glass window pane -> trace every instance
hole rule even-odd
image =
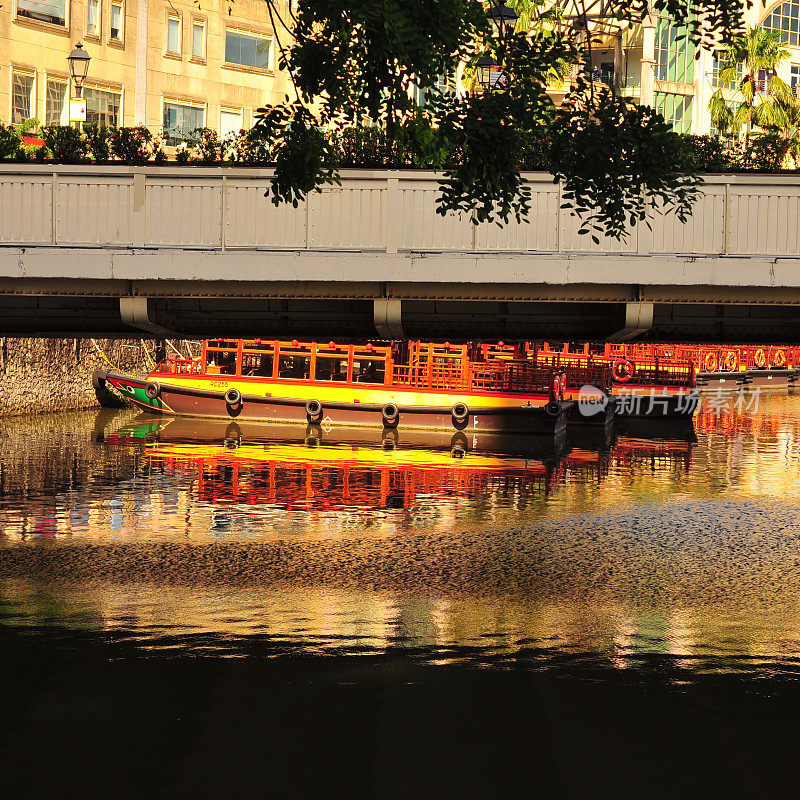
[[[167,48],[170,53],[179,53],[179,36],[180,24],[178,19],[173,18],[169,18],[168,23],[168,43]]]
[[[220,114],[220,125],[219,134],[222,139],[229,135],[238,133],[242,128],[242,111],[230,111],[222,110]]]
[[[14,124],[19,124],[33,116],[33,94],[34,76],[20,73],[14,72],[12,76],[12,117],[11,122]]]
[[[83,92],[87,105],[87,114],[86,123],[92,123],[103,124],[110,127],[118,126],[121,94],[118,92],[89,87],[85,87]]]
[[[203,127],[203,121],[204,109],[200,107],[188,106],[173,102],[165,102],[163,118],[164,140],[167,145],[175,146],[184,141],[195,129]]]
[[[58,125],[62,124],[62,116],[65,109],[65,105],[67,89],[67,84],[59,81],[47,80],[47,95],[45,125]]]
[[[99,0],[88,0],[87,11],[87,34],[98,35],[99,30],[98,27],[98,21],[99,15],[98,10]]]
[[[230,30],[226,30],[226,41],[225,58],[226,62],[265,69],[269,68],[269,61],[271,45],[271,41],[266,38],[246,34]]]
[[[193,26],[192,51],[192,55],[197,58],[204,58],[204,25],[199,23],[194,23]]]
[[[117,40],[121,40],[122,34],[122,9],[120,5],[116,4],[112,4],[111,9],[111,23],[110,38]]]
[[[63,26],[65,25],[65,16],[66,0],[17,0],[17,14],[21,16]]]

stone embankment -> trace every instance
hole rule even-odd
[[[90,408],[98,406],[91,378],[95,367],[108,367],[109,363],[100,355],[101,351],[114,366],[126,371],[138,372],[147,369],[145,354],[140,340],[99,340],[79,339],[0,338],[0,417]],[[147,343],[148,351],[153,353],[153,343]]]

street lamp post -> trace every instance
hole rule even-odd
[[[494,30],[494,37],[499,41],[501,56],[504,49],[504,44],[514,33],[519,18],[515,11],[507,6],[499,0],[492,0],[486,15]],[[503,90],[509,88],[509,76],[504,67],[497,58],[487,53],[480,57],[476,63],[478,80],[484,91]]]
[[[495,31],[495,36],[501,41],[513,35],[519,18],[515,11],[501,2],[491,4],[487,16]]]
[[[502,65],[498,64],[496,59],[487,54],[480,57],[476,63],[478,81],[484,91],[498,90],[507,88],[508,84],[508,78]]]
[[[90,57],[83,47],[82,43],[78,42],[73,50],[67,58],[69,65],[71,77],[75,85],[76,97],[78,99],[82,98],[83,85],[88,72]],[[79,130],[82,124],[78,121],[75,125]]]

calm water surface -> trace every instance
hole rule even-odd
[[[332,431],[289,432],[283,441],[269,441],[262,432],[157,420],[128,411],[82,413],[0,421],[0,626],[16,635],[92,634],[106,641],[161,655],[255,655],[394,656],[425,664],[476,664],[493,668],[520,667],[562,674],[662,670],[677,682],[712,672],[791,676],[800,665],[800,396],[762,395],[756,413],[705,413],[695,421],[695,436],[683,429],[618,429],[611,434],[570,435],[556,446],[516,444],[517,452],[498,454],[491,443],[468,436],[454,441],[341,442]]]

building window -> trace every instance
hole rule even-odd
[[[54,80],[47,80],[45,125],[60,125],[65,123],[64,117],[66,109],[67,85],[66,81]]]
[[[67,0],[17,0],[17,16],[45,22],[61,26],[66,26],[66,4]]]
[[[227,28],[226,33],[225,60],[228,63],[263,69],[270,69],[271,38],[245,33]]]
[[[87,10],[86,33],[87,35],[99,37],[100,35],[100,7],[99,0],[87,0]]]
[[[791,65],[790,78],[790,85],[793,93],[795,97],[798,97],[798,84],[800,84],[800,65]]]
[[[438,75],[436,80],[432,89],[441,94],[450,94],[455,93],[456,80],[455,75],[449,76],[443,73]],[[414,83],[413,90],[414,101],[420,106],[425,106],[428,100],[431,90],[421,87]]]
[[[675,132],[682,133],[691,133],[692,97],[661,92],[654,92],[654,109],[663,116],[666,122],[671,124]]]
[[[124,21],[123,6],[122,2],[112,2],[110,9],[110,24],[109,37],[111,41],[121,42],[123,38],[123,27]]]
[[[796,47],[800,45],[800,5],[797,0],[792,0],[776,7],[763,21],[762,27],[769,31],[778,31],[781,35],[782,42]]]
[[[194,20],[192,23],[192,58],[196,60],[205,60],[205,22],[201,20]]]
[[[163,127],[164,133],[163,138],[166,145],[176,146],[184,142],[193,131],[204,126],[204,107],[165,100],[163,112]]]
[[[238,134],[243,127],[243,110],[222,109],[220,113],[220,119],[219,136],[223,139],[228,136]]]
[[[167,20],[167,53],[175,55],[180,55],[180,30],[181,26],[179,17],[175,16],[169,16]]]
[[[19,124],[33,117],[35,113],[34,74],[14,71],[12,74],[12,101],[11,122],[14,124]]]
[[[721,81],[719,77],[720,65],[718,57],[714,55],[711,76],[711,81],[712,87],[719,88],[737,89],[743,78],[743,72],[741,67],[738,68],[737,73],[737,80],[730,82]]]
[[[121,92],[117,91],[90,87],[84,87],[83,95],[86,99],[87,109],[86,123],[92,123],[103,124],[110,127],[116,127],[119,123],[121,99]]]
[[[655,38],[655,61],[654,70],[656,79],[666,81],[688,84],[692,84],[694,80],[694,61],[695,49],[689,37],[686,27],[682,25],[676,25],[667,19],[659,18],[656,29]]]

